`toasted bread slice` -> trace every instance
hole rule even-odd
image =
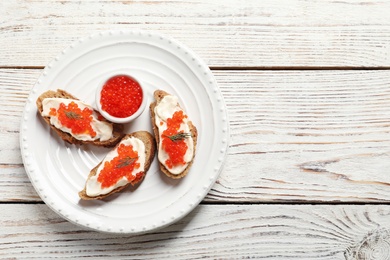
[[[93,197],[88,196],[86,192],[86,185],[83,190],[79,192],[79,197],[84,200],[89,200],[102,199],[107,197],[124,189],[130,185],[135,185],[141,182],[144,178],[146,174],[149,169],[154,157],[156,148],[155,141],[153,137],[149,132],[145,131],[139,131],[131,134],[125,135],[122,140],[124,140],[133,136],[139,139],[144,143],[145,147],[145,161],[143,175],[142,173],[141,177],[123,186],[117,188],[106,194]],[[98,165],[91,170],[86,182],[87,182],[89,178],[96,175],[98,167],[101,165],[101,161]],[[115,150],[119,144],[114,148]]]
[[[173,174],[159,161],[160,170],[169,177],[171,178],[178,179],[184,177],[188,172],[192,165],[194,160],[197,143],[197,137],[198,135],[196,127],[193,125],[192,121],[188,121],[188,124],[193,141],[194,147],[194,156],[185,169],[179,174]],[[150,104],[150,109],[151,119],[153,130],[155,137],[157,145],[157,151],[159,151],[159,147],[160,139],[159,131],[157,126],[155,123],[155,114],[154,109],[163,98],[165,96],[170,94],[162,90],[156,90],[154,93],[154,97],[155,101]]]
[[[113,123],[113,136],[109,140],[103,141],[97,140],[91,141],[87,141],[79,140],[74,137],[70,134],[62,131],[54,126],[50,123],[50,117],[42,117],[48,125],[65,141],[72,144],[84,144],[89,143],[98,146],[111,147],[116,145],[120,141],[123,136],[123,125]],[[55,91],[50,90],[45,92],[39,96],[36,102],[37,107],[40,114],[42,113],[43,109],[42,101],[46,98],[63,98],[80,100],[63,90],[59,89]],[[99,114],[96,110],[95,112]]]

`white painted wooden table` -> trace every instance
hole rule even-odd
[[[75,258],[195,259],[202,258],[216,259],[255,258],[283,259],[390,259],[390,1],[304,1],[296,0],[274,1],[213,1],[205,0],[183,1],[44,1],[10,0],[0,2],[0,258],[32,259]],[[171,226],[149,234],[134,236],[97,233],[71,224],[54,213],[41,201],[26,175],[19,150],[19,123],[26,98],[45,65],[63,49],[80,37],[110,29],[141,29],[157,31],[172,36],[190,47],[202,57],[213,71],[227,105],[230,120],[231,140],[227,160],[219,179],[202,203],[185,218]]]

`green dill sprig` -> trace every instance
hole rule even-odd
[[[192,137],[191,133],[187,133],[181,132],[182,133],[177,133],[179,134],[169,136],[165,135],[168,138],[172,141],[184,140],[185,138]]]
[[[115,168],[122,168],[132,164],[133,163],[139,158],[137,157],[133,158],[128,156],[119,160],[119,164],[115,166],[117,167]]]
[[[71,119],[80,119],[80,115],[72,111],[65,111],[66,118],[67,117]]]

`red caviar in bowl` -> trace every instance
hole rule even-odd
[[[51,108],[49,115],[58,117],[59,122],[64,126],[70,129],[73,134],[87,134],[92,137],[96,137],[96,133],[93,129],[91,125],[92,119],[93,119],[92,114],[92,110],[88,108],[80,109],[76,103],[72,101],[67,105],[60,103],[59,109]]]
[[[114,157],[111,161],[106,161],[103,168],[100,172],[97,180],[101,183],[102,188],[106,188],[116,184],[122,177],[126,177],[129,182],[136,181],[142,177],[143,173],[144,172],[140,172],[134,176],[132,172],[140,167],[140,163],[138,161],[138,152],[133,150],[133,145],[128,145],[120,144],[117,150],[118,156]]]
[[[171,118],[167,118],[167,128],[162,134],[162,147],[168,155],[170,157],[165,162],[168,168],[172,168],[178,165],[185,165],[184,156],[188,148],[187,144],[183,138],[176,139],[171,137],[177,136],[179,134],[186,134],[182,132],[179,132],[180,126],[183,122],[183,120],[188,117],[181,111],[176,111]]]
[[[101,91],[100,96],[100,102],[102,109],[112,116],[120,118],[124,118],[128,117],[132,115],[140,108],[143,98],[143,93],[142,89],[140,85],[137,81],[130,77],[125,75],[119,75],[111,78],[105,83]]]

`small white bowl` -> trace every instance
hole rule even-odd
[[[114,123],[119,123],[121,124],[128,123],[139,117],[141,115],[145,108],[147,103],[147,96],[145,90],[142,85],[137,79],[132,76],[125,73],[117,73],[111,75],[104,80],[97,88],[95,97],[96,105],[98,110],[105,119]],[[129,117],[121,118],[110,115],[110,114],[103,110],[100,103],[101,91],[106,82],[110,79],[116,76],[126,76],[132,79],[137,82],[140,86],[142,90],[143,95],[142,98],[142,102],[140,106],[136,112],[130,116]]]

